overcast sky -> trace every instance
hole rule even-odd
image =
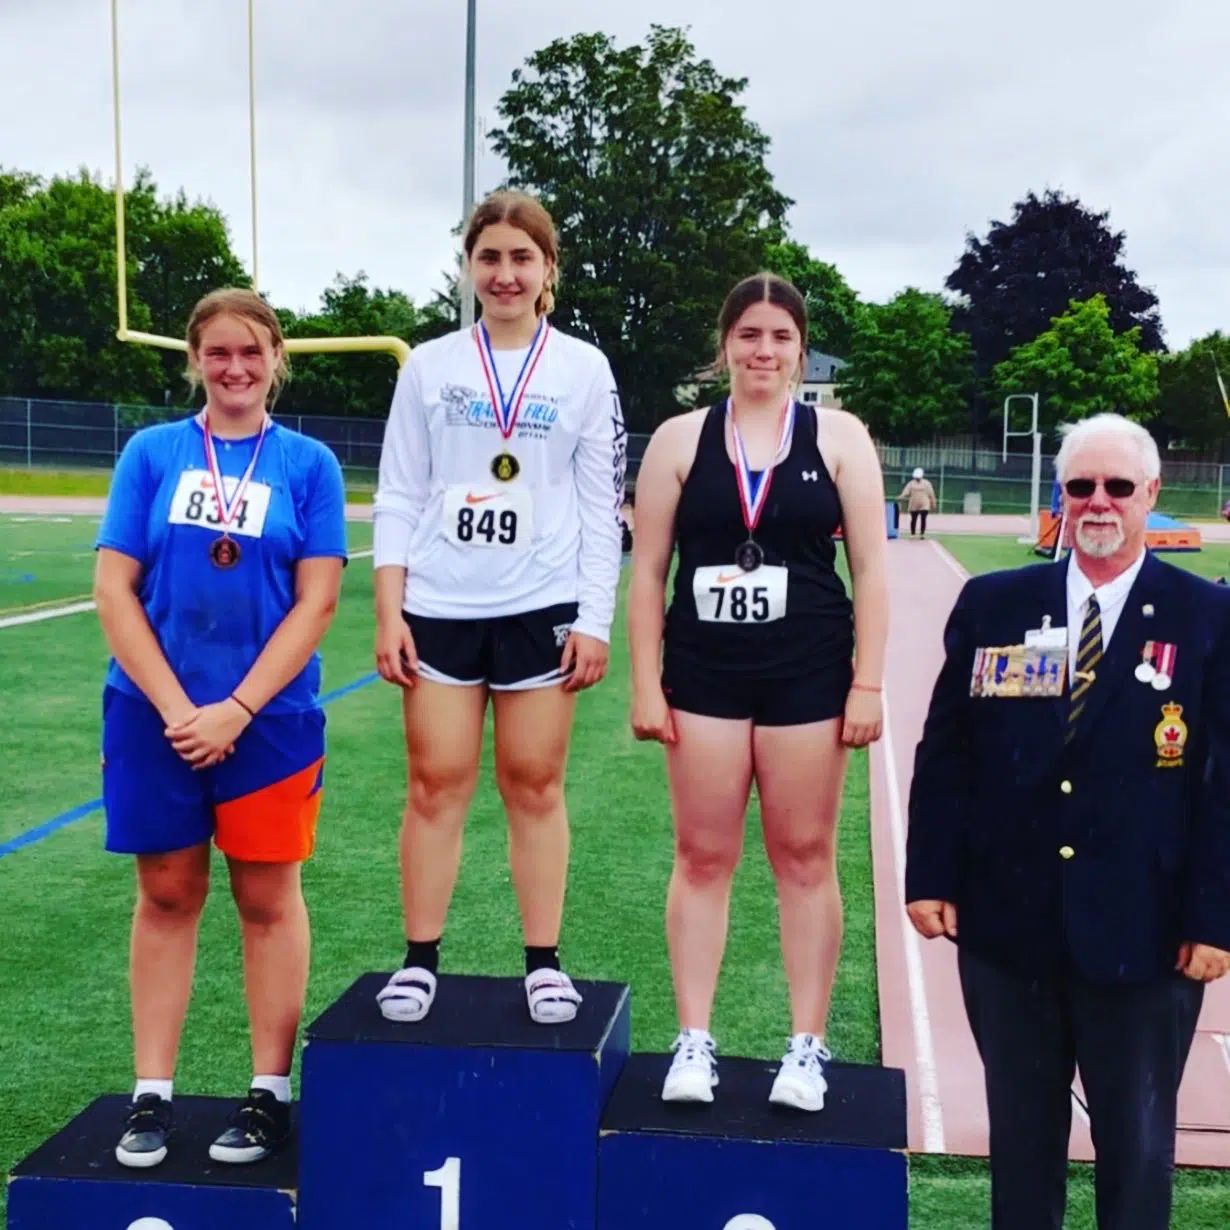
[[[651,23],[688,26],[696,48],[724,74],[747,77],[746,109],[772,140],[770,163],[779,188],[796,201],[789,219],[794,236],[837,266],[864,299],[884,300],[907,284],[938,291],[961,253],[967,230],[981,234],[1029,190],[1064,189],[1127,232],[1126,264],[1159,296],[1168,343],[1174,348],[1230,322],[1230,6],[1219,0],[863,0],[844,4],[745,0],[478,0],[478,115],[490,127],[513,68],[554,38],[600,29],[624,44],[643,38]],[[365,270],[376,285],[402,289],[420,302],[441,285],[461,207],[465,0],[256,0],[261,286],[281,306],[312,308],[335,273]],[[148,164],[161,189],[211,199],[229,215],[237,253],[249,260],[246,0],[121,0],[125,174]],[[51,175],[84,166],[112,174],[109,0],[0,0],[0,165]],[[479,160],[479,191],[493,187],[501,168],[489,152]]]

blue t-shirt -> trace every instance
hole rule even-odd
[[[205,450],[203,430],[196,418],[140,429],[126,445],[116,467],[96,546],[116,550],[139,561],[144,566],[139,597],[167,661],[191,700],[198,705],[221,701],[237,687],[294,604],[296,563],[311,556],[347,558],[344,485],[338,459],[324,444],[274,423],[267,431],[249,486],[227,534],[239,548],[239,560],[226,569],[212,562],[210,547],[222,537]],[[305,668],[261,711],[271,713],[299,712],[317,707],[321,676],[320,656],[315,653]],[[215,440],[216,459],[230,498],[253,456],[257,436],[239,440]],[[113,659],[106,684],[139,697],[143,693]]]

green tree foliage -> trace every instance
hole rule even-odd
[[[291,357],[292,378],[279,399],[279,409],[286,413],[341,415],[377,418],[386,417],[397,376],[397,361],[388,353],[298,354]],[[413,345],[429,335],[436,317],[432,310],[420,311],[403,292],[368,287],[367,276],[362,272],[351,278],[338,274],[332,286],[324,291],[319,311],[298,317],[290,311],[278,311],[287,337],[309,338],[375,336],[395,336]]]
[[[1040,423],[1048,433],[1060,422],[1072,422],[1100,412],[1119,412],[1145,421],[1155,414],[1158,395],[1158,357],[1141,351],[1141,330],[1138,326],[1117,334],[1112,327],[1110,306],[1101,294],[1083,302],[1073,302],[1066,313],[1052,320],[1051,328],[1027,344],[1016,348],[993,372],[993,386],[1000,399],[1012,393],[1040,393]]]
[[[1230,447],[1230,422],[1216,378],[1218,370],[1230,389],[1230,338],[1217,331],[1194,341],[1183,351],[1161,357],[1159,365],[1159,413],[1153,427],[1169,441],[1182,442],[1197,449],[1213,449],[1219,446]]]
[[[963,299],[955,317],[957,327],[969,333],[975,351],[977,373],[982,380],[1017,347],[1027,344],[1049,329],[1052,319],[1064,313],[1072,300],[1085,301],[1101,293],[1109,307],[1111,325],[1119,334],[1139,325],[1141,349],[1149,352],[1164,350],[1157,298],[1124,265],[1125,232],[1111,232],[1108,212],[1094,213],[1078,200],[1050,190],[1040,198],[1032,192],[1015,204],[1011,222],[993,221],[985,240],[967,234],[965,252],[944,285]]]
[[[766,268],[788,280],[804,295],[808,309],[810,348],[844,359],[849,353],[860,305],[857,295],[834,265],[813,258],[805,245],[793,240],[770,246],[766,255]]]
[[[968,336],[951,328],[951,310],[939,296],[908,287],[887,304],[863,306],[856,319],[848,357],[850,365],[842,371],[838,393],[846,407],[861,418],[879,441],[896,444],[913,443],[962,428],[967,422],[967,395],[973,379],[972,354]]]
[[[115,217],[112,190],[83,170],[75,177],[54,178],[47,183],[35,176],[0,172],[0,393],[73,399],[161,403],[186,397],[183,355],[117,341],[118,307],[115,282]],[[225,221],[215,207],[178,198],[160,202],[152,179],[143,171],[126,193],[128,308],[130,329],[181,337],[192,305],[204,293],[219,286],[246,283],[242,268],[231,251]]]
[[[563,277],[556,322],[601,346],[612,362],[630,427],[645,431],[677,409],[673,392],[713,358],[715,321],[723,298],[737,280],[765,266],[769,246],[784,239],[782,222],[790,202],[775,187],[765,161],[770,142],[738,102],[747,80],[722,76],[710,61],[698,58],[684,31],[654,25],[644,43],[620,49],[604,34],[584,34],[550,43],[517,70],[497,109],[504,125],[490,134],[492,146],[509,167],[509,184],[535,192],[551,211],[561,233]]]

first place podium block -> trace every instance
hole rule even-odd
[[[908,1224],[907,1124],[904,1073],[894,1069],[835,1063],[826,1065],[829,1087],[824,1110],[813,1114],[772,1106],[767,1100],[777,1065],[757,1060],[721,1057],[713,1104],[667,1104],[659,1097],[670,1056],[633,1055],[616,1087],[601,1126],[598,1230],[905,1230]]]
[[[174,1128],[165,1162],[150,1169],[130,1169],[118,1164],[114,1155],[129,1097],[110,1094],[98,1099],[14,1168],[8,1184],[8,1230],[295,1230],[296,1159],[293,1144],[261,1163],[246,1166],[220,1165],[208,1159],[208,1145],[224,1128],[239,1099],[175,1096]]]
[[[561,1026],[536,1025],[528,1018],[523,979],[441,975],[434,1005],[426,1021],[411,1025],[385,1021],[374,1000],[388,975],[369,974],[359,978],[337,1002],[308,1027],[302,1074],[300,1230],[351,1230],[355,1227],[409,1227],[425,1230],[593,1230],[596,1221],[598,1123],[630,1048],[629,991],[622,983],[576,982],[583,999],[576,1020]]]

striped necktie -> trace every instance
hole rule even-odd
[[[1091,595],[1088,601],[1081,631],[1070,694],[1070,705],[1066,741],[1070,741],[1074,734],[1096,676],[1096,669],[1103,655],[1102,629],[1099,605],[1095,596]]]

